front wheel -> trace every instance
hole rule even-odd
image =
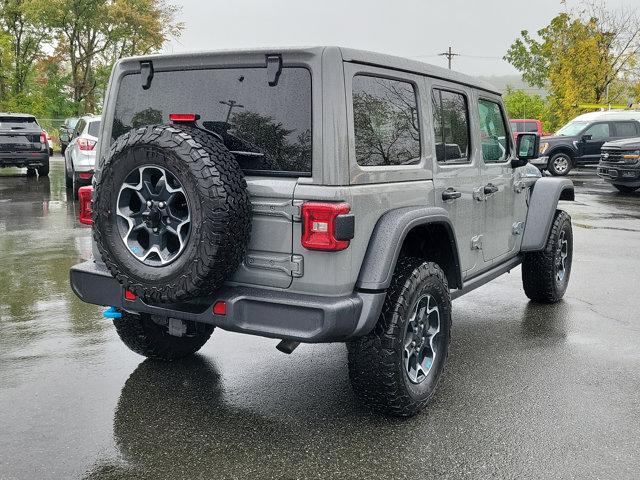
[[[572,160],[570,156],[565,153],[557,153],[550,158],[548,165],[548,170],[552,175],[557,176],[563,176],[568,174],[572,168]]]
[[[634,192],[640,187],[636,186],[631,186],[619,184],[613,184],[614,187],[620,192],[624,194],[629,194]]]
[[[357,396],[376,409],[392,415],[408,417],[417,414],[425,407],[433,394],[442,372],[448,352],[451,328],[451,302],[446,277],[437,264],[410,257],[400,257],[379,320],[370,334],[347,343],[348,353],[349,375],[353,389]]]
[[[134,314],[123,312],[122,317],[112,320],[119,336],[125,345],[134,352],[152,359],[168,361],[179,359],[195,353],[208,341],[214,329],[211,325],[193,322],[189,322],[146,314]]]
[[[554,303],[560,300],[566,291],[568,284],[572,266],[573,240],[571,218],[565,211],[557,210],[545,248],[539,252],[525,253],[522,268],[522,280],[525,293],[529,299],[542,303]]]

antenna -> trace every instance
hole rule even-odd
[[[447,57],[448,61],[448,68],[451,69],[452,67],[452,57],[457,56],[461,55],[458,53],[454,53],[451,46],[450,45],[447,52],[440,53],[437,55]]]

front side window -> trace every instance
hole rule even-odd
[[[438,162],[467,162],[469,149],[469,120],[467,98],[462,94],[445,90],[435,89],[432,92],[434,135],[435,139],[436,157]]]
[[[506,123],[499,104],[495,102],[482,99],[478,100],[478,108],[480,124],[480,134],[483,159],[485,163],[497,163],[505,161],[507,159],[509,148],[509,144],[506,127]]]
[[[583,121],[572,121],[565,125],[560,129],[556,133],[557,136],[573,136],[578,135],[587,124],[587,122]]]
[[[391,166],[416,164],[420,162],[420,137],[416,94],[413,84],[406,82],[365,75],[356,75],[353,79],[353,111],[356,159],[359,166]]]
[[[127,74],[120,83],[112,127],[111,141],[133,128],[149,125],[169,123],[169,115],[173,113],[193,113],[200,116],[199,126],[220,136],[228,149],[232,151],[241,168],[248,174],[264,175],[311,176],[312,144],[312,120],[311,75],[308,69],[300,67],[284,67],[275,86],[270,84],[267,68],[242,68],[166,71],[155,72],[149,89],[143,90],[140,74]]]
[[[598,123],[591,126],[584,131],[583,135],[591,135],[591,140],[602,140],[610,138],[612,136],[610,133],[610,125],[607,123]]]

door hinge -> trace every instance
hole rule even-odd
[[[299,255],[289,255],[285,254],[279,255],[275,254],[271,255],[262,254],[248,254],[245,258],[244,262],[247,268],[254,269],[274,270],[282,272],[295,278],[299,278],[303,276],[304,272],[304,265],[303,256]]]
[[[483,235],[477,235],[471,238],[471,249],[474,250],[480,250],[482,249]]]

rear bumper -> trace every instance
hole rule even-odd
[[[80,299],[87,303],[114,307],[133,313],[144,313],[211,324],[226,330],[282,339],[289,339],[310,343],[342,341],[367,334],[374,326],[379,316],[386,293],[363,293],[357,292],[341,297],[328,297],[298,294],[251,287],[224,286],[212,296],[181,304],[151,304],[138,299],[131,301],[124,299],[124,290],[106,268],[89,261],[73,266],[70,272],[71,288]],[[226,301],[226,315],[213,315],[212,307],[218,301]]]
[[[632,186],[640,186],[640,165],[611,164],[611,165],[601,163],[598,167],[597,174],[606,181],[616,184]]]
[[[41,152],[22,152],[0,153],[0,167],[34,167],[46,165],[49,161],[49,155],[48,151],[43,151]]]

